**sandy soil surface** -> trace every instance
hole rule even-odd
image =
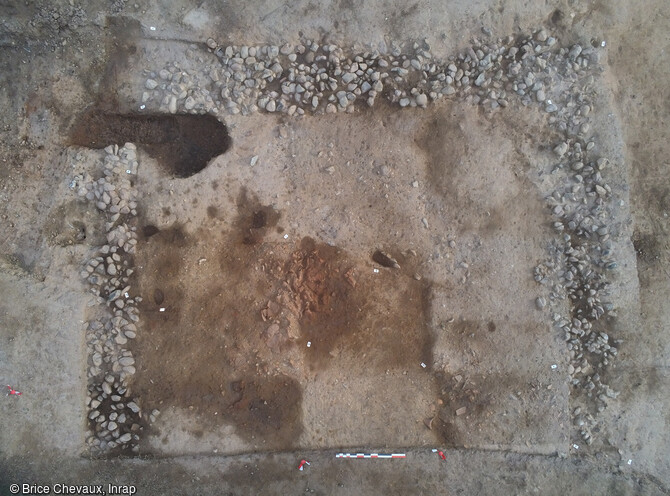
[[[23,393],[0,401],[0,493],[12,493],[16,484],[117,484],[133,484],[141,494],[663,494],[670,493],[670,385],[669,272],[668,86],[669,10],[665,2],[552,2],[548,4],[477,2],[230,2],[225,5],[177,0],[146,6],[120,0],[113,2],[29,2],[0,6],[0,157],[0,379]],[[335,453],[405,453],[403,460],[336,460]]]

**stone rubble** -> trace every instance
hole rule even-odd
[[[593,68],[597,67],[598,54],[595,49],[575,45],[570,48],[561,48],[542,73],[551,77],[530,79],[536,93],[542,89],[544,94],[535,97],[550,114],[549,125],[561,134],[562,138],[551,146],[557,160],[551,173],[556,187],[546,198],[557,237],[550,250],[551,259],[535,268],[535,281],[548,287],[548,301],[559,303],[567,299],[569,314],[553,313],[553,324],[562,332],[568,348],[569,362],[566,367],[571,386],[571,403],[582,405],[573,411],[573,421],[578,439],[590,445],[599,429],[597,417],[618,394],[602,378],[616,357],[622,340],[614,338],[609,331],[611,320],[617,317],[614,302],[608,301],[611,276],[618,266],[614,256],[617,237],[611,226],[614,218],[612,207],[614,193],[604,177],[609,160],[596,154],[597,143],[589,118],[597,91]],[[541,44],[535,44],[534,51],[541,51]],[[526,73],[525,63],[519,73]]]
[[[137,194],[131,179],[137,173],[138,163],[135,144],[127,143],[122,147],[115,145],[106,147],[101,176],[96,180],[88,173],[75,178],[79,198],[93,203],[106,217],[106,244],[87,262],[80,275],[88,284],[99,315],[88,322],[86,336],[89,355],[87,408],[91,434],[86,441],[92,454],[98,456],[112,452],[128,450],[135,454],[139,453],[139,437],[148,416],[143,414],[131,395],[130,382],[136,371],[132,352],[126,348],[130,340],[137,338],[138,304],[143,298],[134,295],[131,287],[132,259],[137,244],[136,225]]]
[[[555,38],[541,35],[534,38],[508,37],[488,44],[478,40],[464,53],[443,62],[434,58],[427,43],[397,44],[351,55],[335,44],[320,44],[309,39],[296,45],[220,46],[212,39],[207,40],[207,55],[199,45],[191,45],[187,53],[188,58],[202,64],[203,69],[189,71],[174,62],[157,71],[147,71],[142,103],[149,107],[157,104],[159,111],[244,115],[261,111],[299,116],[308,113],[352,112],[360,105],[373,106],[378,96],[402,107],[426,107],[429,102],[447,98],[464,98],[494,108],[507,106],[513,95],[520,96],[523,104],[539,103],[549,114],[558,110],[550,80],[562,66],[587,68],[592,61],[593,50],[560,49]]]

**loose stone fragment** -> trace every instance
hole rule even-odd
[[[553,151],[560,157],[562,157],[568,150],[568,144],[564,142],[556,146]]]

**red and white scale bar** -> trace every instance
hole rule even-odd
[[[404,458],[407,456],[403,453],[384,454],[372,453],[337,453],[335,458],[341,458],[364,459],[395,459]]]

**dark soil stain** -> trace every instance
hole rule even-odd
[[[565,16],[563,12],[559,9],[555,9],[557,10],[554,10],[549,18],[549,24],[555,26],[559,26],[562,22]]]
[[[220,214],[219,209],[215,206],[210,204],[207,208],[207,216],[211,219],[218,219]]]
[[[188,236],[180,226],[173,226],[144,239],[138,246],[137,264],[140,268],[135,282],[145,298],[140,307],[143,317],[134,352],[142,366],[136,387],[137,394],[148,405],[173,405],[193,409],[195,414],[204,418],[202,429],[221,423],[234,424],[238,435],[249,441],[253,439],[267,441],[264,446],[276,449],[289,446],[298,438],[302,429],[301,412],[301,389],[294,379],[269,368],[261,350],[261,307],[273,282],[267,274],[259,269],[268,255],[267,245],[252,246],[243,244],[239,231],[232,234],[233,240],[222,234],[223,238],[211,239],[200,233]],[[201,256],[211,261],[203,265],[197,264]]]
[[[164,302],[165,298],[163,291],[158,288],[155,288],[153,294],[153,300],[155,304],[160,305]]]
[[[633,243],[638,261],[638,262],[642,262],[647,265],[651,265],[660,260],[660,255],[661,247],[656,237],[651,234],[643,234],[636,232],[633,237]]]
[[[372,256],[372,260],[378,264],[384,267],[389,268],[399,268],[397,261],[386,254],[379,250],[376,250]]]
[[[665,219],[665,217],[670,210],[670,187],[665,186],[664,181],[659,181],[653,185],[643,187],[644,191],[638,198],[639,208],[643,209],[658,219]],[[655,173],[648,164],[654,162],[653,156],[645,153],[642,159],[633,161],[632,168],[642,178],[646,177],[645,174],[653,174]]]
[[[239,233],[241,242],[246,245],[253,245],[262,241],[269,228],[276,226],[281,215],[273,207],[261,205],[256,197],[248,192],[246,188],[242,188],[237,199],[238,215],[235,223]]]
[[[161,231],[155,226],[153,225],[146,225],[142,227],[142,233],[145,238],[148,238],[156,234]]]
[[[181,178],[189,177],[203,170],[211,159],[226,152],[231,144],[231,139],[224,124],[212,116],[206,115],[163,115],[118,114],[94,109],[81,115],[70,130],[68,144],[100,149],[109,145],[130,142],[141,144],[148,153],[159,161],[169,174]]]
[[[458,183],[454,181],[454,177],[464,169],[462,161],[467,156],[469,149],[466,137],[459,124],[459,120],[453,116],[441,114],[436,114],[433,118],[427,121],[415,139],[416,143],[426,155],[428,178],[427,182],[438,196],[448,196],[453,199],[461,195]]]
[[[668,245],[662,241],[663,236],[656,233],[644,233],[637,231],[632,236],[633,245],[636,253],[638,279],[642,289],[648,289],[653,282],[659,275],[659,270],[669,274],[665,268],[668,250]],[[645,300],[645,292],[640,296]]]
[[[239,396],[229,408],[230,416],[238,431],[242,432],[245,437],[255,436],[265,440],[271,439],[279,445],[292,446],[302,431],[301,405],[302,397],[302,392],[296,380],[285,375],[280,375],[269,377],[257,377],[252,374],[249,378],[238,381],[237,386],[237,392]]]
[[[299,241],[273,242],[267,240],[282,213],[260,203],[251,192],[242,190],[238,197],[238,215],[229,230],[204,229],[189,234],[179,225],[143,237],[137,247],[134,287],[142,294],[140,331],[131,348],[141,369],[136,376],[135,392],[146,409],[172,405],[192,410],[201,429],[232,424],[239,436],[266,449],[290,449],[302,431],[302,383],[320,369],[345,366],[348,373],[359,374],[431,363],[433,339],[429,331],[430,281],[415,281],[413,264],[399,255],[401,250],[391,249],[402,268],[374,273],[369,259],[354,259],[348,252],[306,237]]]
[[[125,102],[119,101],[118,90],[121,86],[126,74],[137,63],[137,45],[141,35],[141,24],[138,20],[122,16],[111,16],[106,18],[109,34],[106,38],[105,49],[106,60],[102,74],[97,73],[91,78],[100,77],[100,79],[92,81],[91,88],[98,88],[98,105],[107,111],[117,111],[121,105],[129,105]]]

